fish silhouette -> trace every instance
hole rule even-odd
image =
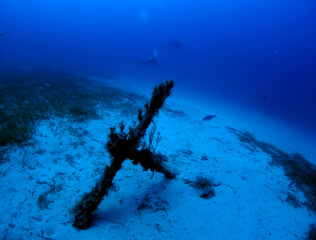
[[[209,121],[216,117],[216,115],[208,115],[204,117],[203,120],[204,121]]]
[[[173,42],[169,42],[167,45],[174,48],[174,50],[178,50],[182,47],[182,43],[179,41],[175,41]]]
[[[149,57],[144,61],[137,61],[141,64],[146,65],[150,64],[155,65],[157,64],[158,51],[157,53],[156,49],[154,49],[153,54],[153,56]]]

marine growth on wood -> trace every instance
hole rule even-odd
[[[155,153],[150,147],[151,146],[140,147],[142,138],[144,137],[147,129],[152,122],[154,117],[157,115],[164,102],[171,93],[174,83],[171,79],[162,83],[154,88],[150,102],[145,104],[145,111],[139,109],[138,116],[138,124],[129,128],[128,133],[125,132],[125,126],[122,122],[118,132],[115,127],[110,128],[109,140],[106,146],[112,157],[110,166],[106,166],[103,175],[100,180],[91,191],[90,193],[85,194],[79,204],[75,208],[75,220],[73,226],[79,229],[85,229],[89,228],[93,219],[93,214],[104,197],[109,192],[110,188],[113,184],[112,182],[117,172],[121,168],[122,164],[126,159],[130,159],[134,165],[141,164],[144,170],[156,171],[164,174],[166,178],[171,179],[175,177],[175,173],[163,166],[163,162],[166,158],[165,156],[159,153]]]

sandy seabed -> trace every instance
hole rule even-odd
[[[88,230],[78,230],[72,227],[74,216],[71,211],[82,195],[90,190],[101,175],[106,165],[110,164],[110,157],[105,148],[110,127],[119,125],[121,121],[131,124],[131,120],[117,111],[100,110],[101,118],[78,123],[68,118],[52,118],[38,122],[34,135],[29,144],[23,147],[11,147],[6,156],[9,160],[0,166],[0,235],[1,239],[144,239],[277,239],[302,239],[307,236],[311,224],[316,222],[316,214],[304,206],[296,206],[288,201],[289,192],[300,201],[306,202],[304,195],[285,175],[283,168],[270,165],[271,156],[259,150],[254,151],[239,141],[237,137],[228,127],[251,132],[256,138],[273,144],[288,153],[299,152],[309,160],[316,156],[313,150],[314,143],[283,123],[220,103],[202,104],[171,96],[166,105],[175,111],[162,109],[155,121],[162,138],[156,149],[168,157],[166,165],[178,173],[176,179],[167,181],[162,174],[142,171],[141,166],[135,166],[126,160],[114,180],[114,187],[108,196],[104,199],[95,213],[92,225]],[[194,179],[198,176],[209,176],[222,184],[215,189],[215,196],[208,199],[200,198],[198,191],[185,181]],[[217,117],[210,121],[202,121],[203,117],[216,111]]]

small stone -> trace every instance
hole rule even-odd
[[[201,160],[205,161],[209,159],[208,158],[205,154],[201,157]]]

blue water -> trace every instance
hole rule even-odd
[[[88,0],[0,0],[0,63],[2,68],[13,67],[41,67],[61,69],[80,74],[97,75],[117,79],[128,78],[155,83],[164,79],[175,79],[176,87],[203,96],[208,99],[217,98],[285,120],[316,135],[316,2],[312,0],[259,0],[255,1],[245,0],[197,0],[193,1],[183,0]],[[157,63],[142,64],[155,54],[156,50]],[[178,48],[169,45],[178,40],[182,45]]]

